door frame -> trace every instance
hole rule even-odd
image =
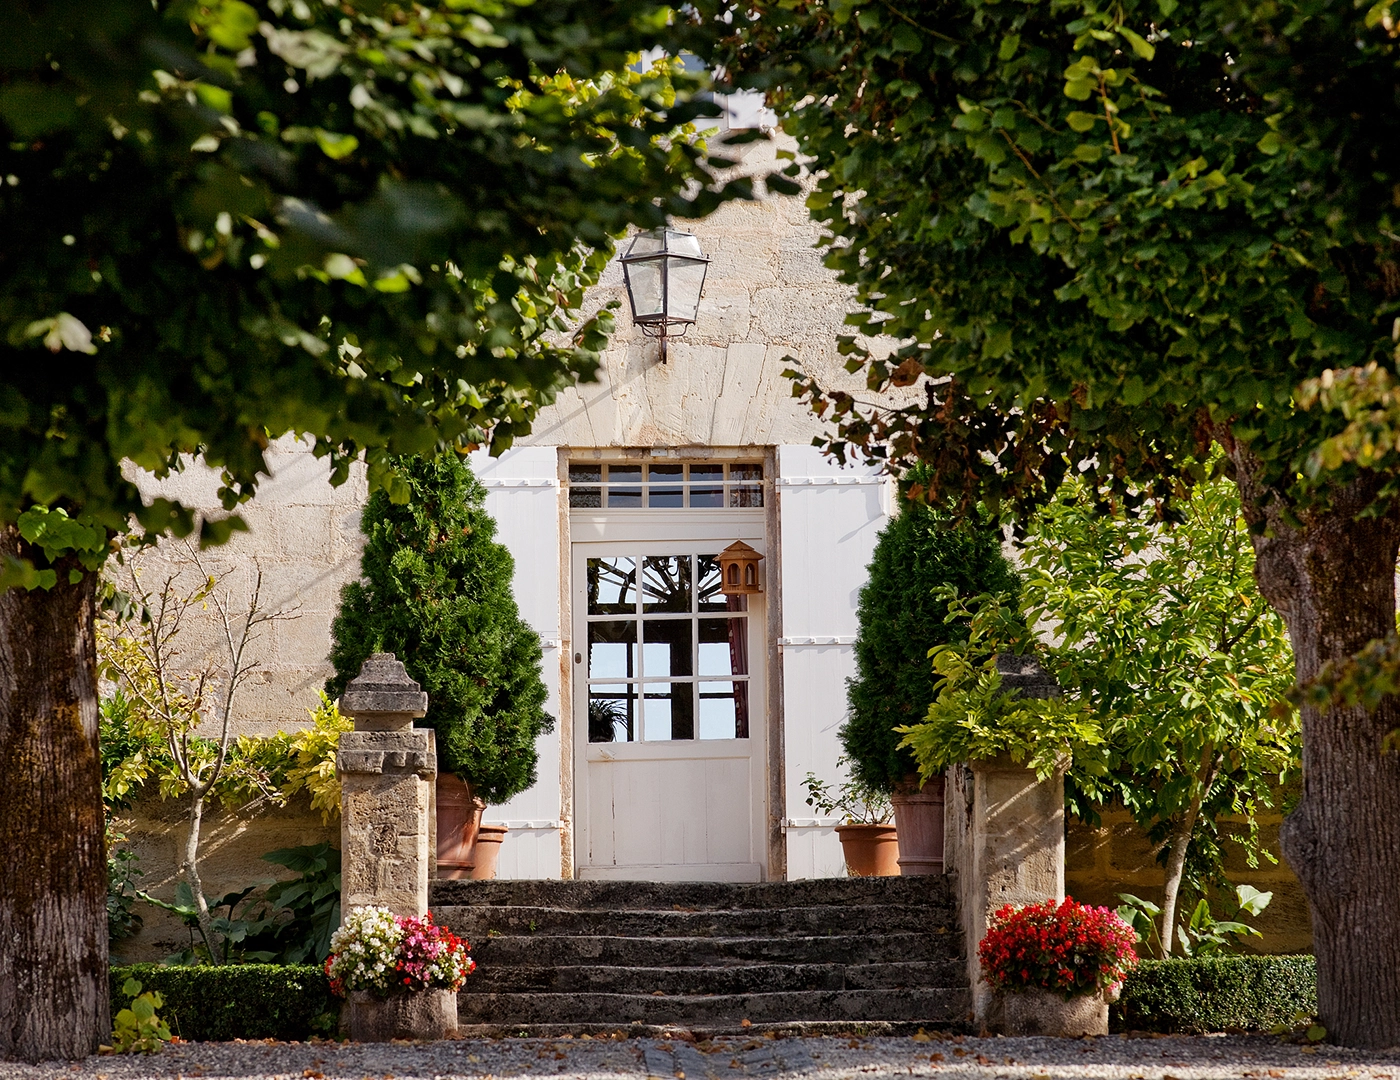
[[[619,750],[629,761],[664,757],[671,742],[587,743],[587,676],[583,655],[586,650],[587,574],[579,571],[589,555],[637,545],[654,548],[656,555],[713,546],[716,551],[741,538],[771,559],[767,534],[772,486],[766,478],[763,508],[569,510],[566,589],[569,654],[560,658],[571,671],[568,683],[571,748],[561,756],[571,764],[571,876],[640,880],[684,880],[729,879],[741,864],[676,864],[611,868],[587,866],[588,838],[589,760],[616,760]],[[749,596],[750,707],[752,711],[746,755],[750,763],[750,855],[759,880],[774,877],[771,825],[774,782],[770,734],[773,724],[773,617],[767,583],[764,593]],[[738,740],[698,740],[685,740],[689,758],[734,757]],[[768,581],[775,577],[773,568],[765,567]]]

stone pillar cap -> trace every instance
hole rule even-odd
[[[417,682],[409,677],[404,666],[393,653],[375,653],[364,662],[360,672],[347,686],[339,701],[340,712],[358,721],[366,721],[377,728],[388,722],[391,726],[410,726],[412,719],[426,716],[428,697]]]

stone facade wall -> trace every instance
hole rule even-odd
[[[260,735],[308,726],[307,711],[318,705],[318,693],[334,670],[329,663],[330,629],[343,585],[358,577],[363,540],[359,530],[361,510],[369,492],[363,468],[353,468],[347,482],[336,489],[329,484],[329,467],[295,439],[281,439],[267,453],[272,475],[262,482],[254,499],[238,509],[249,531],[234,534],[228,543],[198,554],[205,567],[225,580],[219,591],[228,594],[234,611],[243,610],[259,570],[262,575],[261,603],[265,612],[281,612],[283,617],[257,629],[247,654],[258,668],[238,692],[233,723],[234,734]],[[144,495],[176,498],[211,515],[223,516],[217,496],[218,475],[198,462],[163,481],[147,475],[136,478]],[[155,592],[172,573],[183,587],[192,588],[201,578],[187,543],[165,540],[157,549],[134,556],[143,589]],[[221,631],[210,608],[184,629],[179,642],[185,659],[193,666],[212,655],[222,660]],[[124,570],[113,568],[119,581]]]
[[[201,831],[201,874],[207,896],[214,898],[254,885],[294,876],[283,867],[265,861],[260,857],[271,850],[328,842],[340,846],[340,820],[323,823],[320,812],[312,810],[304,793],[283,808],[267,803],[247,806],[237,811],[206,810]],[[129,838],[124,846],[136,852],[140,859],[137,887],[167,901],[174,895],[176,872],[187,834],[188,799],[163,801],[152,791],[136,801],[129,810],[118,816],[117,828]],[[175,915],[138,901],[135,908],[145,924],[136,936],[116,944],[115,955],[128,962],[158,961],[189,946],[189,932]]]
[[[1146,836],[1125,809],[1105,811],[1100,826],[1093,827],[1070,816],[1067,822],[1065,892],[1082,902],[1117,907],[1117,893],[1128,892],[1158,904],[1162,899],[1163,871]],[[1281,857],[1276,865],[1261,859],[1258,868],[1249,868],[1238,844],[1225,844],[1227,873],[1235,884],[1246,884],[1275,894],[1269,906],[1259,918],[1248,920],[1260,930],[1264,937],[1248,939],[1247,948],[1261,953],[1280,954],[1311,952],[1312,934],[1307,902],[1300,883]],[[1260,815],[1260,834],[1267,848],[1278,858],[1278,830],[1281,814]],[[1220,904],[1215,906],[1216,917],[1223,917]]]
[[[593,448],[806,446],[825,425],[790,394],[791,383],[781,376],[790,355],[825,384],[863,389],[863,380],[846,373],[836,347],[836,336],[849,332],[842,321],[853,308],[850,293],[823,264],[814,245],[820,234],[800,196],[769,196],[753,202],[730,203],[702,221],[675,223],[695,235],[711,260],[696,324],[668,343],[668,363],[659,363],[659,345],[631,324],[620,263],[614,261],[590,295],[589,310],[618,301],[618,332],[604,358],[597,382],[567,390],[542,414],[523,444]],[[745,172],[763,173],[778,165],[776,151],[795,145],[780,135],[775,141],[735,148]]]

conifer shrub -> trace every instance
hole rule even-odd
[[[987,593],[1019,593],[1019,580],[1001,552],[999,529],[975,517],[953,523],[938,510],[918,502],[906,501],[902,510],[886,526],[878,539],[858,603],[858,629],[855,647],[857,674],[847,682],[848,716],[839,733],[854,780],[887,794],[918,767],[909,751],[898,746],[903,737],[894,728],[922,721],[935,697],[938,679],[926,654],[932,647],[966,639],[965,627],[947,620],[948,603],[934,595],[941,586],[952,586],[965,596]]]
[[[536,782],[538,736],[553,729],[554,719],[543,709],[548,693],[541,676],[542,649],[539,637],[521,618],[511,589],[515,563],[507,548],[494,540],[495,523],[484,508],[485,491],[461,456],[451,453],[435,458],[403,458],[397,462],[407,481],[409,501],[396,505],[382,489],[371,494],[360,523],[366,539],[361,580],[344,586],[332,631],[331,660],[337,674],[327,682],[327,693],[337,697],[373,652],[393,652],[428,694],[428,712],[422,723],[435,730],[439,768],[462,777],[479,797],[498,805]]]

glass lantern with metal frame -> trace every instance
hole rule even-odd
[[[638,234],[621,258],[626,286],[635,324],[648,336],[659,338],[661,362],[666,363],[667,336],[681,336],[695,322],[709,262],[696,236],[666,226]]]

